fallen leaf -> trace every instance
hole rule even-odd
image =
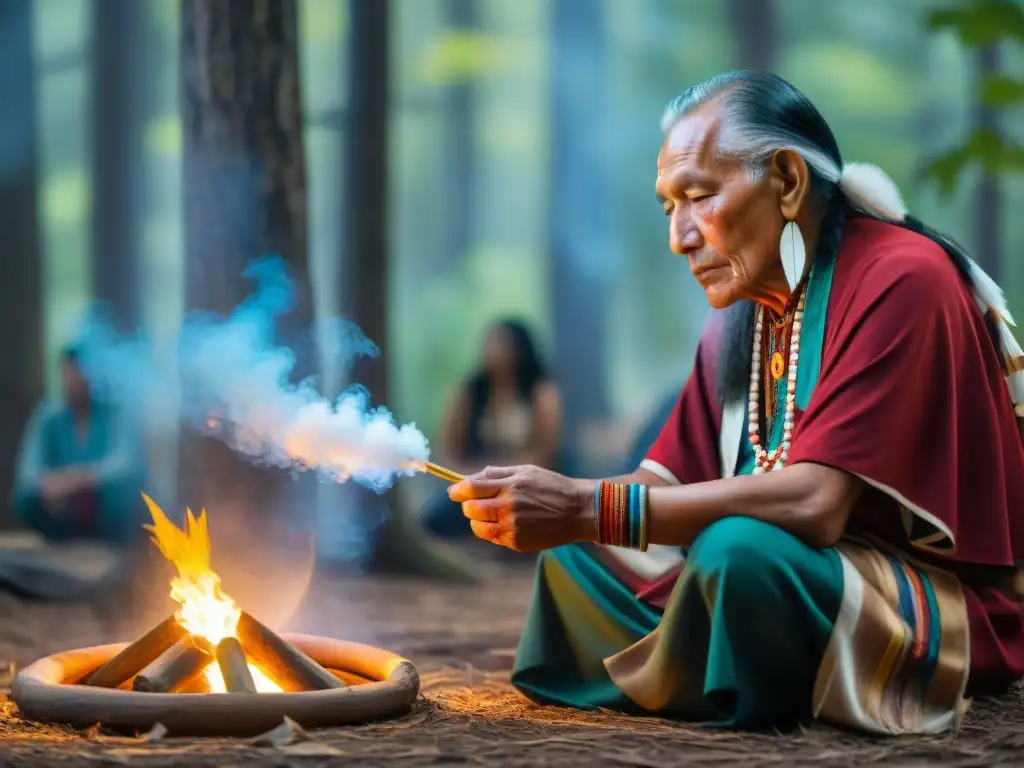
[[[146,733],[139,737],[141,741],[151,744],[158,741],[163,741],[165,736],[167,735],[167,727],[162,723],[153,723],[153,727]]]
[[[253,746],[260,746],[283,747],[297,742],[310,741],[312,737],[297,723],[286,716],[281,724],[270,730],[253,738],[248,742]]]

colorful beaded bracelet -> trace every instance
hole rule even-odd
[[[648,487],[640,484],[619,484],[600,481],[596,487],[594,501],[595,519],[599,544],[624,547],[646,552],[648,541]]]

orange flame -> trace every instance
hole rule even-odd
[[[208,532],[205,508],[196,519],[190,509],[186,510],[186,523],[184,529],[180,529],[170,521],[155,502],[143,492],[143,498],[153,519],[153,524],[142,526],[152,534],[152,540],[162,554],[176,567],[178,575],[171,580],[171,597],[181,606],[176,615],[178,621],[190,634],[201,637],[214,646],[226,637],[234,637],[241,612],[233,599],[222,590],[219,576],[211,567],[211,544]],[[250,663],[249,668],[259,692],[274,692],[282,690],[257,667]],[[206,668],[206,675],[212,692],[224,692],[226,688],[218,666],[213,663]]]

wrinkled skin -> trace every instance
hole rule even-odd
[[[516,551],[539,551],[566,543],[593,539],[594,518],[588,502],[593,493],[593,485],[586,481],[573,480],[552,471],[533,466],[489,468],[449,488],[449,495],[455,501],[462,502],[464,514],[470,519],[471,528],[476,536]]]
[[[722,309],[742,300],[753,300],[781,313],[790,293],[780,258],[779,241],[787,221],[797,222],[810,253],[817,241],[818,218],[810,203],[810,181],[806,163],[796,152],[778,150],[755,180],[737,159],[719,152],[722,127],[719,105],[712,101],[679,120],[667,135],[659,153],[656,192],[669,223],[669,245],[673,252],[684,257],[712,307]],[[540,551],[573,542],[597,539],[593,508],[594,481],[572,479],[535,466],[490,468],[448,489],[451,499],[461,502],[477,537],[520,551]],[[660,485],[661,481],[646,473],[634,481]]]

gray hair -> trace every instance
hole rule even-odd
[[[900,226],[932,240],[945,251],[972,292],[981,312],[986,313],[995,348],[1003,361],[1018,361],[1024,353],[1008,326],[1014,324],[1001,289],[955,241],[910,216],[897,186],[881,169],[867,163],[844,164],[838,144],[827,122],[806,96],[788,82],[772,74],[753,71],[736,71],[712,77],[688,89],[668,104],[660,125],[667,134],[679,120],[697,108],[717,99],[724,117],[715,152],[738,159],[755,179],[763,173],[775,152],[788,149],[800,155],[809,167],[812,193],[826,206],[816,258],[834,258],[839,249],[847,207]],[[744,349],[736,357],[737,344],[749,341],[752,315],[748,308],[732,314],[719,385],[724,400],[744,396]],[[1024,372],[1004,363],[1006,378],[1017,415],[1024,422]]]
[[[753,178],[759,178],[776,151],[787,149],[795,152],[803,158],[811,170],[813,192],[819,197],[830,198],[842,177],[843,163],[835,137],[821,114],[801,92],[784,80],[769,73],[741,70],[714,76],[690,88],[669,103],[661,120],[662,130],[667,134],[679,120],[699,107],[713,100],[720,102],[724,117],[716,151],[724,156],[738,159]]]

